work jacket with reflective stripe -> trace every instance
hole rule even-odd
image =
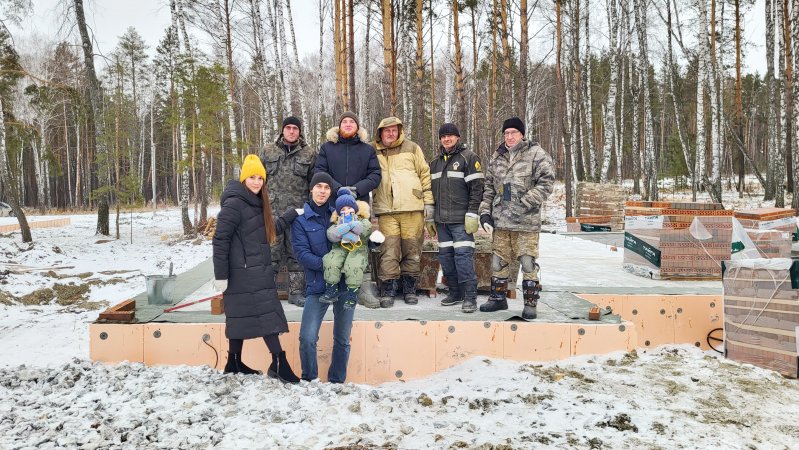
[[[434,218],[436,223],[463,223],[466,213],[477,214],[483,194],[484,180],[484,173],[478,156],[473,152],[467,149],[464,144],[458,143],[451,153],[445,153],[443,148],[439,148],[439,155],[431,161],[430,166],[433,196],[435,201],[435,213]]]

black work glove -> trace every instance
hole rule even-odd
[[[494,233],[493,232],[494,226],[494,221],[490,214],[485,213],[480,216],[480,224],[483,230],[490,234]]]
[[[280,217],[283,221],[284,220],[287,226],[291,224],[298,216],[297,210],[293,208],[287,208]]]

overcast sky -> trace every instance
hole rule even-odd
[[[135,27],[150,47],[149,51],[151,55],[170,22],[169,0],[85,0],[85,7],[87,18],[101,53],[106,54],[113,50],[118,40],[129,26]],[[756,0],[755,4],[744,17],[744,39],[757,44],[751,44],[746,51],[744,63],[744,73],[757,71],[764,75],[766,64],[764,54],[763,38],[765,30],[763,4],[764,0]],[[32,33],[39,34],[50,40],[62,28],[64,3],[72,0],[34,0],[34,15],[23,24],[23,30],[15,30],[15,35],[19,34],[22,38]],[[318,52],[319,41],[317,0],[293,0],[292,5],[298,46],[301,59],[305,54]],[[592,1],[592,5],[600,5],[601,1]],[[654,36],[652,41],[657,41],[658,36]],[[196,37],[202,37],[195,33]]]

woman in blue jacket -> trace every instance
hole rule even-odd
[[[229,351],[224,373],[256,374],[261,373],[245,365],[241,359],[244,339],[263,338],[272,356],[272,362],[268,370],[268,376],[282,381],[295,383],[299,381],[289,365],[278,336],[288,330],[286,318],[278,297],[269,244],[287,229],[299,214],[293,209],[289,209],[274,221],[272,216],[268,193],[265,182],[266,172],[259,158],[249,154],[244,160],[239,181],[230,179],[222,195],[220,212],[217,218],[217,228],[213,239],[214,287],[223,294],[226,323],[225,334],[229,341]]]

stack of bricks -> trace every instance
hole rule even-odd
[[[579,232],[583,231],[582,224],[591,225],[598,228],[608,228],[608,231],[612,231],[612,227],[611,223],[613,216],[609,215],[603,216],[591,216],[571,217],[567,217],[567,232]]]
[[[583,182],[579,182],[577,186],[576,199],[575,218],[578,219],[588,216],[610,216],[610,220],[606,224],[610,226],[612,231],[619,231],[623,230],[624,222],[624,203],[627,197],[627,193],[621,185]],[[568,228],[568,217],[567,220],[567,231],[571,231]]]
[[[653,278],[666,279],[721,279],[721,261],[730,260],[732,232],[732,211],[724,210],[721,204],[707,203],[652,202],[627,202],[625,214],[625,241],[624,268],[633,273]],[[705,236],[693,236],[689,229],[695,218],[709,234]]]
[[[735,211],[735,217],[741,224],[760,252],[762,257],[769,258],[787,258],[791,257],[792,237],[797,228],[794,209],[789,208],[757,208],[759,209],[741,210]]]
[[[776,267],[766,268],[759,263],[751,263],[762,259],[726,262],[723,282],[724,294],[724,322],[725,340],[724,344],[726,357],[736,361],[774,370],[788,377],[798,378],[796,332],[799,325],[799,282],[793,274],[799,273],[799,261],[783,260],[772,260],[776,263],[784,262]]]

